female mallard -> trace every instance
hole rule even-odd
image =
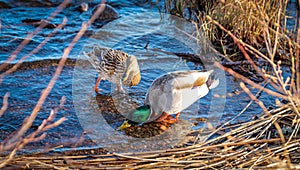
[[[141,77],[140,76],[140,71],[139,67],[138,62],[135,56],[132,56],[118,50],[115,50],[94,45],[93,50],[88,53],[84,52],[88,59],[98,72],[98,78],[95,87],[95,91],[98,93],[99,90],[98,87],[101,80],[107,80],[117,85],[117,90],[120,91],[122,87],[122,85],[127,86],[133,86],[137,85],[140,81]]]
[[[154,121],[158,122],[165,121],[166,118],[170,118],[169,114],[176,114],[174,121],[177,121],[179,116],[180,112],[188,107],[202,97],[208,94],[209,90],[216,87],[219,83],[219,79],[215,79],[211,74],[213,70],[208,71],[190,70],[188,71],[179,71],[168,73],[159,77],[155,80],[153,82],[151,86],[148,90],[145,101],[145,105],[138,108],[128,113],[127,118],[131,121],[141,124],[142,123],[150,122]],[[118,129],[123,129],[131,125],[126,120]]]

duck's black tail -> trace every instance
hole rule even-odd
[[[209,89],[212,89],[218,86],[219,84],[219,80],[216,76],[216,75],[211,72],[211,73],[206,83]]]

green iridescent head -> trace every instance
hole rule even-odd
[[[150,106],[148,105],[144,105],[146,106],[141,106],[132,111],[127,114],[127,119],[130,121],[126,121],[118,128],[121,130],[131,126],[131,124],[141,124],[145,122],[149,119],[150,113]]]
[[[150,115],[150,107],[147,105],[143,106],[142,106],[135,109],[128,113],[127,118],[131,121],[138,123],[142,123],[146,121],[149,117]]]

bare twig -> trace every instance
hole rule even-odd
[[[258,84],[256,83],[255,83],[249,79],[241,75],[229,68],[225,67],[220,64],[216,62],[214,64],[215,66],[224,70],[234,76],[240,79],[254,87],[260,90],[262,90],[267,93],[273,96],[288,100],[288,97],[284,95],[278,93],[266,88],[264,88]]]
[[[4,167],[7,163],[11,161],[18,150],[22,149],[26,144],[42,140],[43,139],[46,137],[46,133],[42,133],[52,128],[56,127],[66,120],[66,118],[61,118],[57,121],[53,123],[51,122],[54,120],[55,116],[56,113],[52,110],[48,118],[44,120],[37,130],[28,135],[24,138],[20,140],[13,143],[10,143],[5,146],[1,145],[0,150],[2,150],[3,151],[14,147],[13,151],[9,154],[8,158],[5,160],[0,164],[0,168]],[[37,135],[42,134],[39,136]]]
[[[4,167],[7,163],[11,161],[18,150],[22,149],[26,144],[42,140],[43,139],[46,137],[46,133],[42,133],[52,128],[54,128],[58,126],[66,120],[65,116],[61,118],[55,122],[52,123],[52,122],[55,118],[56,113],[58,112],[58,108],[56,109],[51,111],[47,119],[43,120],[43,121],[36,131],[33,132],[25,137],[26,138],[20,139],[20,140],[13,143],[8,143],[7,145],[3,146],[3,143],[0,147],[0,151],[4,151],[9,149],[14,148],[12,152],[9,154],[8,158],[3,161],[0,165],[0,168]],[[62,108],[65,101],[65,97],[62,97],[60,104],[60,108]]]
[[[219,127],[214,131],[207,136],[204,141],[205,141],[217,132],[221,130],[223,127],[228,126],[231,122],[235,120],[247,110],[253,102],[254,101],[253,99],[246,105],[247,106],[243,108],[241,112],[225,123]],[[261,90],[257,92],[255,96],[257,98],[259,98],[261,96],[262,90]],[[268,83],[269,82],[265,82],[264,87],[263,85],[264,89]],[[198,139],[198,137],[197,137],[194,143],[195,144]]]
[[[271,119],[272,117],[272,116],[264,105],[263,102],[262,102],[255,97],[245,85],[242,81],[240,84],[240,85],[243,90],[247,93],[252,100],[256,101],[256,102],[264,111]],[[286,145],[286,142],[280,126],[277,121],[274,121],[274,125],[276,128],[280,137],[281,141],[283,145]],[[288,152],[287,150],[283,151],[285,152],[285,157],[287,158],[289,165],[291,162],[289,155],[288,157]]]
[[[9,145],[4,145],[3,142],[0,146],[0,151],[8,150],[13,147],[15,147],[13,151],[10,154],[8,158],[3,161],[0,165],[0,167],[4,167],[8,162],[10,162],[17,151],[18,150],[24,147],[27,143],[40,140],[45,137],[45,133],[39,137],[35,137],[39,134],[49,129],[57,126],[62,123],[65,119],[64,117],[55,122],[51,124],[47,124],[54,118],[54,111],[52,111],[48,118],[49,119],[44,120],[37,130],[26,137],[22,139],[21,138],[27,131],[31,126],[37,115],[41,107],[50,93],[64,66],[67,58],[72,49],[78,40],[80,39],[87,29],[104,9],[106,6],[101,5],[89,20],[87,23],[83,23],[81,28],[67,48],[65,48],[63,55],[53,76],[48,84],[48,86],[43,90],[41,95],[36,105],[31,114],[23,123],[20,129],[6,142]],[[64,101],[63,97],[61,101]],[[106,2],[103,0],[102,3]],[[62,105],[63,102],[61,102],[61,107]],[[1,66],[4,67],[6,66]]]
[[[272,117],[272,116],[268,110],[264,105],[263,102],[257,99],[246,86],[243,82],[240,82],[240,86],[248,95],[248,96],[258,104],[271,119]],[[281,140],[281,141],[284,145],[285,141],[285,139],[281,129],[277,122],[274,123],[279,133]]]
[[[32,123],[35,119],[41,107],[51,91],[63,68],[67,58],[73,47],[76,43],[82,36],[89,26],[103,10],[105,6],[100,6],[96,13],[95,13],[87,23],[83,23],[81,28],[67,48],[65,48],[63,55],[53,76],[50,81],[48,85],[43,91],[36,105],[31,114],[27,120],[22,126],[18,132],[10,139],[10,142],[13,142],[19,139],[22,135],[26,133],[29,128],[31,127]]]
[[[50,38],[54,36],[58,30],[59,30],[63,27],[64,27],[67,22],[67,18],[64,18],[62,24],[58,25],[52,32],[52,33],[49,34],[37,47],[28,54],[22,57],[13,67],[1,74],[0,75],[0,84],[2,83],[3,79],[6,75],[10,74],[19,68],[19,67],[25,60],[26,59],[32,55],[38,52],[50,39]]]
[[[300,59],[300,47],[296,47],[296,59],[295,63],[296,77],[296,96],[300,96],[300,68],[299,70],[300,65],[299,67],[300,62],[299,57]],[[300,28],[298,28],[297,35],[297,43],[300,44]],[[300,18],[298,22],[300,23]]]
[[[229,34],[234,41],[234,42],[239,48],[243,54],[245,58],[249,61],[251,65],[259,75],[263,77],[265,81],[268,81],[268,79],[265,75],[258,67],[250,57],[246,51],[244,47],[246,44],[249,49],[250,45],[248,45],[241,40],[239,39],[233,34],[216,21],[214,20],[209,16],[207,16],[207,19],[211,21],[224,31]],[[276,66],[273,61],[274,60],[271,60],[266,56],[260,53],[257,53],[262,57],[269,62],[272,66],[274,65]],[[277,85],[272,82],[269,83],[273,86],[271,87],[273,87],[280,92],[282,92],[282,89],[277,86]]]
[[[14,60],[19,52],[30,42],[33,37],[37,34],[48,24],[46,23],[49,22],[54,18],[55,18],[57,14],[61,12],[70,2],[70,0],[64,0],[64,2],[59,5],[56,9],[46,20],[47,22],[41,22],[41,25],[35,29],[36,30],[32,32],[27,35],[26,37],[12,53],[3,64],[0,65],[0,71],[4,69],[4,68],[8,66],[8,64]]]
[[[0,118],[2,116],[7,109],[8,107],[8,98],[10,94],[8,91],[4,96],[3,99],[3,104],[0,111]]]

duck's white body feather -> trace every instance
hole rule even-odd
[[[179,71],[168,73],[164,75],[159,77],[153,82],[146,95],[145,104],[150,106],[151,114],[147,122],[153,121],[160,117],[163,112],[170,114],[175,114],[180,112],[185,109],[191,105],[199,99],[204,96],[209,92],[209,89],[216,87],[218,84],[218,80],[215,80],[211,83],[207,84],[210,74],[214,71],[209,71],[205,72],[197,70],[191,70],[187,71]]]

